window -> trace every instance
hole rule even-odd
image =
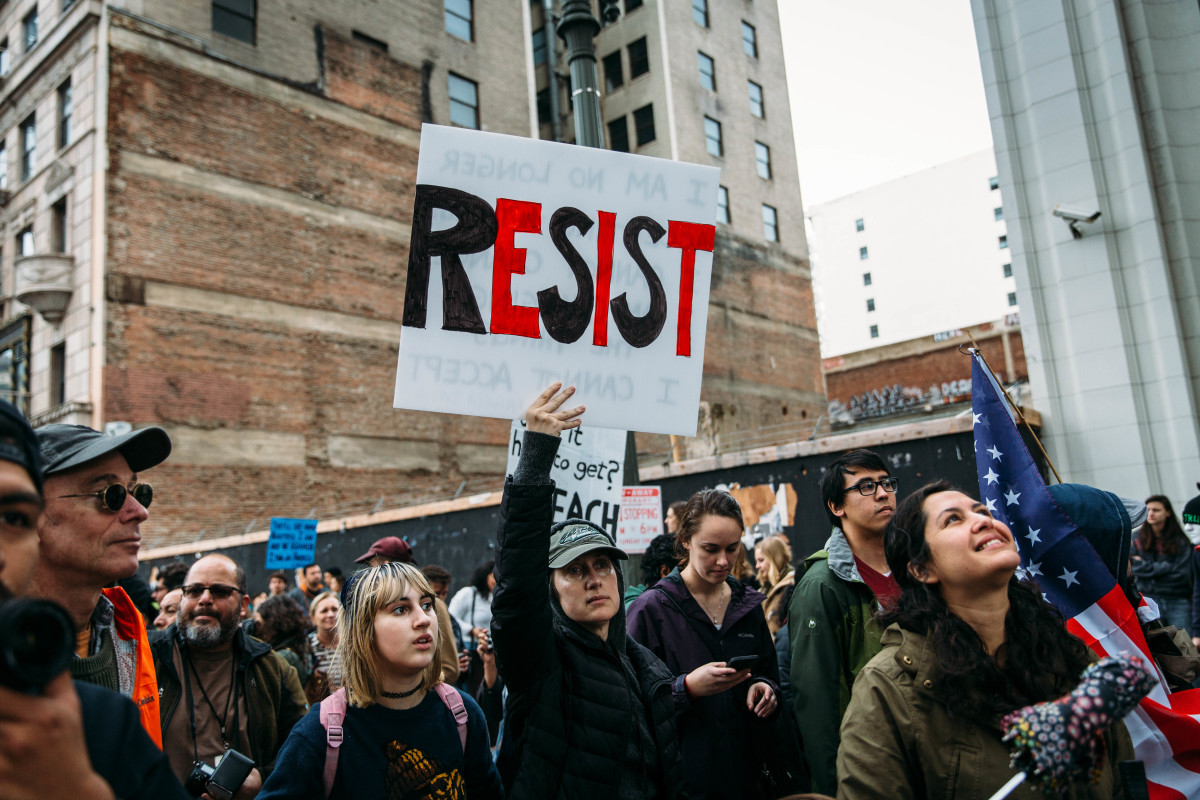
[[[466,41],[473,41],[473,0],[444,0],[444,13],[446,32]]]
[[[27,52],[31,50],[36,46],[38,39],[38,16],[36,5],[22,20],[22,34],[24,50]]]
[[[544,27],[540,27],[533,30],[531,40],[532,40],[533,58],[535,66],[546,63],[548,58],[548,52]]]
[[[604,71],[606,92],[611,92],[623,86],[624,79],[623,74],[620,49],[604,57],[602,60]]]
[[[872,285],[872,277],[870,272],[865,272],[867,273],[863,273],[863,285],[868,286]]]
[[[879,337],[878,325],[871,325],[869,330],[870,332],[870,338],[874,339]]]
[[[450,114],[450,120],[451,124],[473,129],[479,129],[478,112],[478,94],[476,82],[448,72],[448,79]]]
[[[1014,292],[1009,292],[1007,295],[1008,306],[1012,307],[1017,305],[1017,294]]]
[[[875,301],[873,298],[869,298],[866,300],[867,312],[875,312]]]
[[[762,87],[753,81],[748,81],[750,108],[752,115],[761,119],[765,118],[765,112]]]
[[[60,85],[57,92],[58,98],[58,137],[57,146],[59,150],[70,144],[71,136],[72,106],[72,88],[70,78]]]
[[[610,146],[610,150],[621,152],[629,152],[629,142],[627,121],[625,115],[618,118],[607,123]]]
[[[256,0],[212,0],[212,27],[214,32],[252,44],[255,44],[256,28]]]
[[[654,141],[656,136],[653,109],[653,105],[649,104],[634,111],[633,116],[637,146],[640,147]]]
[[[551,106],[549,88],[538,91],[536,97],[538,119],[539,125],[550,124],[552,121],[551,117],[552,111]]]
[[[0,139],[0,190],[8,190],[8,173],[7,152],[6,143]]]
[[[717,221],[721,223],[729,224],[731,221],[729,202],[729,196],[727,188],[723,186],[719,186],[718,191],[718,196]]]
[[[636,9],[641,7],[643,4],[643,0],[625,0],[625,13],[628,13]]]
[[[998,190],[999,188],[998,177],[994,176],[988,179],[990,190]]]
[[[64,403],[66,395],[65,386],[66,382],[65,367],[65,341],[51,347],[50,355],[50,380],[51,406],[58,406]]]
[[[1011,263],[1007,263],[1003,265],[1003,276],[1006,278],[1012,277],[1013,273]]]
[[[20,126],[21,167],[20,171],[21,181],[27,181],[32,177],[36,168],[36,116],[32,113]]]
[[[770,180],[772,175],[771,170],[770,150],[768,146],[760,142],[755,141],[755,155],[758,175],[762,178]]]
[[[741,24],[743,47],[744,52],[749,56],[753,58],[758,58],[758,53],[756,31],[755,27],[744,21]]]
[[[858,218],[855,222],[855,228],[857,232],[863,232],[865,228],[864,218]]]
[[[860,260],[867,260],[869,256],[868,251],[868,246],[861,246],[859,252]]]
[[[629,44],[628,48],[630,76],[631,80],[650,71],[650,67],[646,39],[647,38],[643,37]]]
[[[994,210],[994,218],[997,222],[1004,219],[1003,208],[1001,207],[996,207]]]
[[[998,237],[998,243],[999,249],[1008,249],[1007,235],[1002,235]]]
[[[0,39],[0,77],[4,77],[9,74],[11,67],[11,56],[7,37]]]
[[[777,216],[776,208],[766,204],[762,204],[762,213],[764,233],[764,238],[770,242],[779,242]]]
[[[18,233],[16,239],[16,243],[17,257],[29,256],[34,254],[34,236],[32,226],[28,226]]]
[[[29,372],[28,357],[31,325],[28,316],[16,321],[0,333],[0,396],[10,401],[24,413],[28,415]]]
[[[698,52],[698,62],[700,78],[700,84],[706,89],[712,91],[716,91],[715,64],[712,58],[702,52]]]
[[[723,144],[721,126],[720,122],[706,116],[704,118],[704,128],[706,143],[706,148],[709,153],[717,157],[723,157]]]
[[[51,252],[64,253],[68,252],[68,237],[67,200],[65,196],[51,206]]]
[[[708,4],[707,0],[692,0],[693,20],[699,25],[706,28],[709,26],[708,8]]]

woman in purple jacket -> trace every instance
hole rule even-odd
[[[682,565],[634,600],[628,611],[628,634],[663,660],[676,677],[673,686],[688,795],[692,798],[762,797],[766,788],[759,785],[762,749],[773,730],[771,718],[778,710],[777,690],[778,669],[772,640],[761,605],[764,596],[729,575],[745,528],[737,501],[725,491],[703,489],[688,500],[676,537],[677,551],[683,554]]]

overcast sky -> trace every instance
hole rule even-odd
[[[803,202],[808,207],[992,146],[970,4],[967,0],[925,0],[903,3],[892,0],[778,0]]]

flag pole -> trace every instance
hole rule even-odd
[[[1056,468],[1032,427],[1024,416],[1019,406],[1009,395],[1003,384],[984,356],[981,349],[973,337],[970,328],[966,328],[966,334],[973,350],[995,380],[1005,399],[1015,412],[1027,429],[1050,468],[1059,484],[1064,483]]]

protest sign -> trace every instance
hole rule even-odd
[[[266,570],[285,569],[294,569],[312,563],[315,557],[317,519],[271,518],[265,566]]]
[[[551,473],[556,486],[554,522],[571,518],[586,519],[616,537],[622,486],[626,432],[587,426],[564,431]],[[525,424],[523,420],[513,421],[510,433],[507,470],[510,475],[514,472],[520,455]]]
[[[617,538],[617,545],[628,553],[636,554],[645,552],[651,540],[663,533],[663,516],[660,486],[636,486],[634,487],[623,487]]]
[[[394,403],[395,407],[516,419],[545,386],[556,380],[578,387],[574,403],[586,404],[588,426],[627,430],[634,421],[640,431],[694,435],[697,423],[714,240],[719,169],[565,144],[426,124],[422,130]]]

